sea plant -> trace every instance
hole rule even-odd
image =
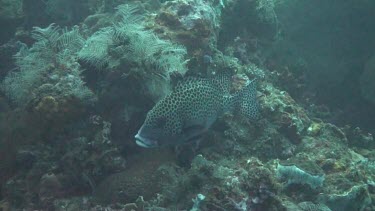
[[[111,69],[111,67],[116,66],[120,60],[124,60],[128,63],[131,63],[137,67],[137,73],[143,76],[159,76],[168,79],[171,73],[176,71],[182,74],[186,72],[184,57],[187,53],[185,47],[171,42],[167,40],[161,40],[153,31],[144,28],[142,18],[137,7],[126,4],[117,7],[117,11],[113,19],[114,21],[111,26],[104,27],[90,36],[85,43],[83,47],[78,54],[79,58],[99,69]]]
[[[17,68],[9,73],[4,80],[1,87],[10,100],[18,106],[24,106],[32,99],[38,96],[39,88],[43,87],[44,92],[48,86],[49,93],[54,92],[55,95],[69,95],[88,102],[94,99],[93,93],[86,87],[80,76],[82,71],[79,64],[75,61],[77,53],[82,47],[85,41],[78,31],[78,27],[74,27],[70,30],[52,24],[45,28],[35,27],[32,32],[32,37],[36,42],[29,48],[25,43],[14,57]]]

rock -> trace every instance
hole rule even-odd
[[[367,185],[357,185],[359,186],[354,186],[349,190],[343,193],[333,194],[324,194],[320,195],[318,200],[322,203],[326,204],[332,211],[351,211],[356,210],[360,211],[365,210],[365,208],[369,205],[371,205],[371,198],[368,190]]]
[[[151,199],[157,193],[161,192],[162,184],[164,177],[161,171],[158,171],[159,166],[165,162],[173,160],[168,153],[147,152],[147,155],[142,155],[145,157],[130,161],[130,167],[126,170],[119,173],[116,173],[108,177],[101,182],[94,192],[94,197],[96,201],[102,204],[116,203],[133,203],[139,196],[143,196],[147,200]]]

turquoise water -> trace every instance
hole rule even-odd
[[[375,141],[373,135],[375,131],[375,27],[374,16],[375,2],[367,0],[172,0],[136,0],[0,0],[0,210],[98,210],[173,211],[177,210],[204,211],[264,211],[299,210],[366,211],[375,210]]]

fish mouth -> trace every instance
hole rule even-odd
[[[158,145],[156,141],[149,139],[143,137],[138,134],[136,136],[135,134],[136,144],[139,146],[146,148],[153,148],[158,147]]]

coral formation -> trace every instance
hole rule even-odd
[[[70,31],[62,29],[52,24],[45,28],[35,27],[33,31],[32,36],[36,41],[30,49],[26,45],[22,46],[20,51],[15,55],[18,72],[10,72],[3,82],[2,87],[4,91],[13,102],[19,106],[26,106],[31,99],[41,97],[37,95],[45,96],[46,93],[51,93],[75,97],[81,100],[85,103],[90,102],[94,97],[90,90],[84,84],[80,76],[81,72],[80,66],[74,59],[75,55],[83,45],[84,39],[78,32],[78,28],[74,28]]]
[[[293,184],[304,184],[308,185],[312,188],[315,189],[323,186],[324,177],[322,174],[322,176],[312,175],[302,170],[294,165],[292,166],[284,166],[280,164],[278,164],[276,169],[278,177],[281,179],[286,179],[288,183],[288,185]]]
[[[168,211],[172,210],[211,211],[222,210],[245,211],[312,210],[321,211],[367,211],[375,209],[374,90],[374,27],[373,23],[375,2],[369,1],[244,0],[158,0],[123,1],[119,0],[54,0],[18,1],[0,0],[0,75],[1,79],[0,104],[0,210],[99,210]],[[153,126],[136,137],[143,140],[155,138],[172,143],[185,142],[178,146],[147,149],[137,146],[134,136],[145,120]],[[161,134],[176,129],[184,132],[165,139],[154,131],[156,127]],[[162,127],[165,123],[169,124],[176,127]],[[168,120],[163,115],[174,117]]]

